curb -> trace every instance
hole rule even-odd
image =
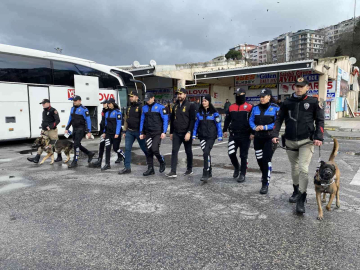
[[[356,137],[342,136],[330,135],[331,138],[333,138],[347,140],[360,140],[360,137]]]

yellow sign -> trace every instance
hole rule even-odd
[[[249,89],[256,89],[271,88],[277,88],[277,84],[264,84],[260,85],[253,85],[249,86]]]

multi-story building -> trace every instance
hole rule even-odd
[[[280,35],[280,36],[277,37],[270,42],[270,47],[271,55],[270,53],[271,58],[270,62],[275,63],[285,62],[289,61],[290,55],[290,36],[291,32]]]
[[[249,59],[252,63],[257,64],[258,62],[258,49],[257,47],[249,51]]]
[[[320,31],[316,31],[308,29],[304,29],[291,34],[290,47],[290,61],[295,61],[299,60],[312,59],[320,57],[323,53],[324,47],[324,36]]]
[[[260,43],[259,42],[258,51],[258,64],[262,64],[271,62],[270,41],[264,41]]]
[[[352,32],[354,27],[354,19],[350,19],[341,22],[335,25],[333,25],[323,28],[319,29],[324,35],[324,40],[326,45],[330,45],[336,42],[341,36],[341,34],[348,32]],[[355,25],[360,20],[360,16],[357,16],[355,20]]]
[[[236,50],[241,52],[243,57],[243,58],[250,59],[250,56],[249,51],[250,51],[256,48],[258,46],[254,45],[248,44],[244,43],[246,44],[240,44],[236,46],[235,47],[230,49],[231,50]]]

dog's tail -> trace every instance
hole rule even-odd
[[[333,138],[334,145],[333,148],[332,152],[329,158],[329,161],[334,161],[335,158],[338,152],[339,148],[339,144],[336,138]]]

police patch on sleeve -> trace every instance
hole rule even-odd
[[[55,109],[54,114],[58,114],[57,109],[56,111]]]
[[[86,110],[85,115],[88,116],[90,115],[88,110],[87,112]]]
[[[221,116],[220,115],[216,117],[215,116],[215,120],[217,123],[221,122]]]
[[[324,107],[324,106],[323,102],[319,101],[318,104],[318,105],[320,108],[321,109],[325,108]]]
[[[117,116],[118,121],[119,120],[121,120],[121,115],[119,113]]]
[[[167,114],[167,110],[165,109],[163,109],[163,114],[167,115],[165,114]]]

